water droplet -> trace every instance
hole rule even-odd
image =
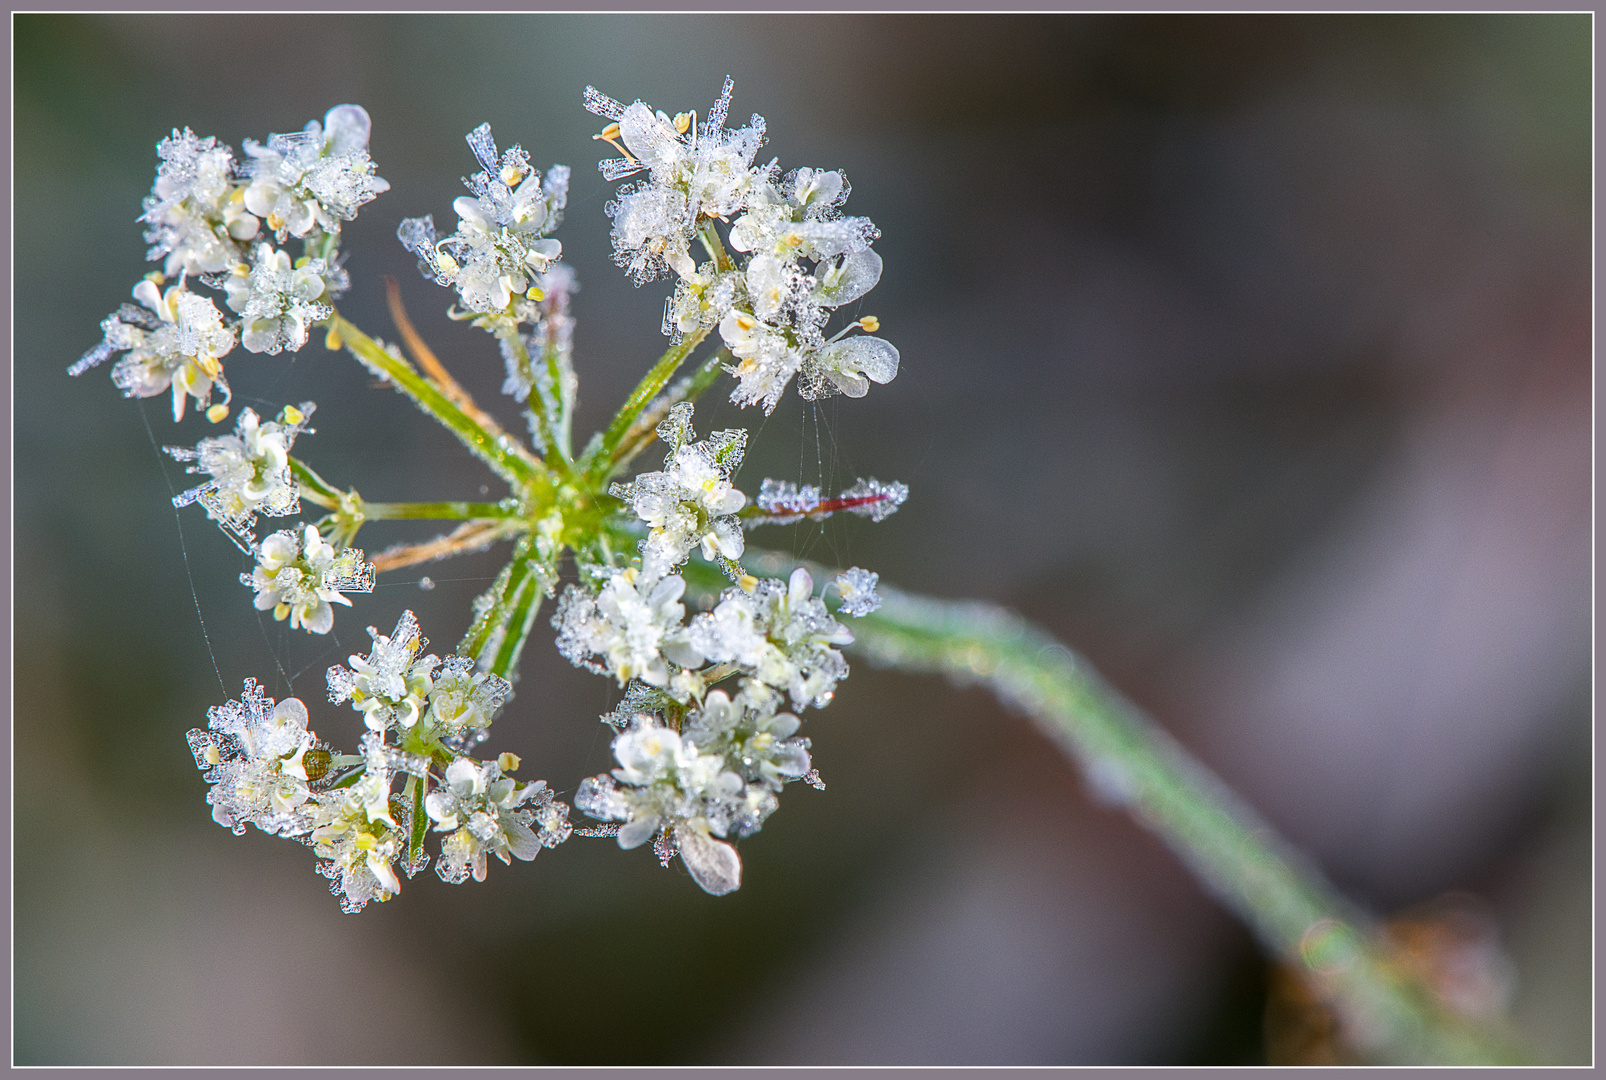
[[[435,583],[430,577],[425,576],[418,580],[418,587],[422,590],[427,591],[435,589]]]

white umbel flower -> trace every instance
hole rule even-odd
[[[333,603],[351,606],[342,592],[371,592],[375,574],[374,565],[363,560],[363,551],[348,548],[338,552],[322,538],[315,526],[308,524],[300,530],[282,530],[265,538],[256,550],[257,565],[250,575],[241,575],[241,582],[257,591],[253,606],[262,611],[272,610],[276,619],[289,618],[291,626],[319,634],[328,633],[333,624]]]
[[[242,144],[249,159],[245,167],[252,181],[242,194],[245,207],[265,221],[281,240],[287,234],[303,238],[316,227],[327,233],[339,233],[341,222],[354,219],[360,206],[389,189],[389,183],[376,175],[368,153],[371,120],[362,107],[349,104],[331,108],[322,122],[310,121],[302,132],[271,135],[265,146],[248,139]]]
[[[242,243],[257,237],[260,223],[244,206],[243,188],[234,181],[235,163],[232,150],[211,137],[200,139],[190,129],[176,130],[157,146],[160,163],[152,192],[144,201],[144,212],[139,219],[150,224],[144,237],[151,246],[146,257],[163,260],[166,275],[216,273],[228,270],[241,261]]]
[[[310,326],[329,317],[333,309],[319,299],[326,294],[329,269],[324,259],[304,259],[294,267],[288,253],[260,243],[254,251],[254,264],[247,274],[231,276],[224,286],[227,306],[241,316],[241,343],[249,352],[275,354],[281,351],[299,351],[306,343]]]
[[[557,646],[561,654],[578,666],[615,676],[621,687],[634,678],[661,688],[669,683],[671,664],[690,668],[702,662],[702,655],[689,644],[686,630],[681,624],[685,607],[679,602],[686,585],[678,575],[649,580],[632,568],[615,571],[597,594],[571,585],[561,599],[552,623],[558,631]],[[586,658],[595,655],[603,657],[606,665],[597,665]]]
[[[488,856],[493,855],[508,865],[511,857],[526,861],[533,860],[544,847],[556,847],[573,831],[567,820],[568,807],[553,797],[544,781],[523,784],[503,775],[496,761],[478,762],[461,757],[446,767],[445,785],[425,798],[425,812],[435,823],[435,830],[452,834],[443,841],[441,861],[437,865],[437,874],[448,883],[461,883],[471,876],[477,881],[485,880]]]
[[[264,694],[255,680],[247,679],[240,699],[208,710],[209,728],[189,730],[187,738],[198,767],[211,788],[207,796],[215,821],[239,835],[251,823],[264,831],[284,836],[302,835],[312,830],[306,757],[317,741],[307,729],[307,710],[300,700],[292,697],[276,703]]]
[[[254,541],[253,527],[257,514],[274,517],[289,516],[300,512],[299,489],[289,466],[289,452],[316,407],[309,401],[298,407],[286,407],[277,421],[262,421],[252,408],[242,409],[233,434],[203,439],[194,447],[164,447],[175,460],[196,462],[187,471],[194,474],[209,473],[211,480],[175,496],[172,503],[179,508],[198,501],[231,537],[248,549]]]
[[[212,300],[189,292],[181,282],[162,293],[152,280],[143,280],[132,292],[143,308],[126,304],[101,323],[105,340],[68,369],[75,376],[95,366],[119,351],[127,354],[112,367],[112,380],[127,397],[153,397],[171,388],[175,422],[182,418],[188,396],[196,399],[199,408],[208,404],[214,383],[229,397],[220,359],[235,346],[234,332],[223,325],[222,317]]]
[[[555,164],[543,175],[530,167],[528,154],[516,144],[499,157],[488,123],[466,136],[483,170],[464,182],[475,195],[456,198],[453,206],[460,220],[456,233],[438,239],[431,215],[402,221],[397,237],[419,257],[421,269],[440,283],[456,287],[465,307],[475,312],[503,312],[561,255],[561,243],[547,235],[560,223],[567,196],[569,169]]]
[[[380,635],[374,627],[367,628],[374,645],[366,658],[355,655],[348,657],[349,669],[338,665],[327,671],[330,701],[334,703],[350,701],[353,708],[363,713],[365,725],[373,732],[382,732],[392,725],[399,730],[410,728],[419,721],[434,685],[433,677],[440,660],[433,654],[417,657],[428,642],[420,633],[416,618],[410,610],[403,612],[391,636]]]

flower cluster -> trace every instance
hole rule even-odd
[[[520,784],[502,774],[501,761],[478,762],[460,757],[445,769],[445,783],[425,799],[425,811],[435,823],[435,831],[451,834],[443,841],[436,873],[448,883],[461,883],[471,876],[477,881],[485,880],[488,854],[510,865],[510,855],[525,861],[533,860],[543,847],[554,847],[571,835],[567,806],[554,798],[544,781]]]
[[[531,285],[561,254],[561,243],[547,236],[560,222],[567,195],[569,168],[555,165],[544,175],[531,167],[528,155],[517,143],[499,157],[489,124],[483,124],[466,137],[483,170],[464,181],[474,195],[457,198],[452,205],[460,220],[456,232],[440,239],[430,216],[404,220],[397,233],[405,246],[420,258],[421,269],[439,283],[456,288],[465,307],[474,312],[505,312],[517,296],[534,301],[540,297],[528,295]]]
[[[870,382],[887,383],[896,376],[900,356],[892,344],[871,336],[844,337],[851,329],[878,330],[874,317],[851,323],[829,339],[823,334],[832,310],[862,298],[879,281],[883,261],[870,247],[880,232],[867,218],[842,216],[840,209],[851,189],[842,172],[802,168],[780,175],[775,161],[755,166],[755,154],[764,140],[764,120],[755,114],[746,128],[724,128],[733,83],[727,76],[722,94],[700,126],[691,112],[671,117],[638,101],[628,107],[588,86],[584,99],[587,109],[611,122],[600,135],[624,154],[598,166],[610,181],[646,171],[645,179],[624,187],[610,207],[616,261],[642,283],[672,271],[678,282],[665,314],[665,332],[678,335],[715,329],[736,361],[726,369],[739,380],[730,400],[742,406],[760,404],[770,414],[795,375],[802,396],[811,399],[837,392],[860,398]],[[694,237],[706,248],[710,260],[696,264],[690,250]],[[729,255],[720,240],[715,222],[728,222]]]
[[[208,796],[216,822],[242,835],[248,823],[275,835],[292,836],[310,832],[311,812],[307,804],[312,795],[310,784],[326,774],[330,757],[307,728],[308,711],[299,699],[292,697],[276,704],[253,680],[247,679],[240,699],[209,710],[209,730],[192,729],[187,736],[195,760],[211,789]]]
[[[281,530],[267,537],[253,551],[258,564],[250,574],[241,574],[241,582],[256,591],[254,606],[261,611],[271,610],[277,620],[289,619],[292,628],[303,628],[315,634],[327,634],[333,626],[333,604],[351,605],[342,592],[372,592],[376,568],[363,559],[363,551],[349,547],[338,552],[322,538],[316,526],[307,524],[299,530]]]
[[[746,503],[746,497],[730,482],[743,457],[747,435],[745,428],[716,431],[705,441],[691,442],[693,405],[682,401],[671,408],[668,416],[655,431],[670,448],[662,471],[638,474],[631,483],[612,485],[611,494],[627,502],[633,511],[651,530],[641,545],[643,576],[655,580],[686,561],[693,549],[700,546],[705,561],[723,560],[727,567],[744,552],[744,539],[736,515]]]
[[[721,690],[709,692],[700,707],[686,713],[678,733],[648,713],[638,714],[630,728],[616,737],[612,747],[619,766],[610,774],[585,779],[576,795],[575,806],[596,819],[620,823],[617,835],[620,847],[629,849],[653,839],[663,862],[679,854],[697,884],[718,896],[739,888],[741,864],[734,847],[719,837],[752,835],[777,806],[777,794],[786,782],[799,779],[819,780],[810,770],[809,740],[792,737],[801,722],[794,714],[776,712],[777,697],[760,683],[748,679],[734,700]]]
[[[519,445],[445,370],[391,299],[407,351],[366,335],[332,307],[349,282],[337,249],[342,224],[389,185],[373,173],[367,113],[348,104],[297,132],[244,143],[244,156],[187,130],[161,142],[156,182],[143,210],[151,257],[163,263],[102,326],[104,340],[69,370],[76,375],[119,353],[112,380],[132,398],[172,392],[175,421],[193,399],[216,424],[229,414],[222,362],[235,345],[267,356],[303,349],[315,327],[445,426],[513,489],[501,502],[371,503],[326,481],[291,452],[315,410],[311,402],[265,414],[242,408],[230,433],[166,451],[206,479],[172,501],[200,504],[254,563],[239,579],[254,592],[254,607],[309,633],[328,634],[347,593],[373,591],[376,573],[514,540],[511,559],[473,606],[471,625],[452,656],[433,655],[412,611],[326,675],[329,703],[349,705],[362,719],[357,753],[337,753],[315,738],[302,700],[273,701],[252,681],[188,737],[218,823],[239,833],[248,825],[309,845],[346,912],[389,899],[430,861],[425,842],[438,840],[436,873],[449,884],[484,880],[491,859],[527,861],[577,832],[653,848],[665,866],[678,856],[701,888],[720,895],[740,887],[739,841],[761,830],[788,782],[821,787],[801,715],[829,704],[850,669],[841,651],[855,636],[840,620],[876,611],[879,575],[855,566],[818,585],[807,568],[763,579],[745,569],[746,529],[848,512],[880,522],[907,499],[907,486],[864,478],[834,496],[808,485],[766,478],[753,500],[736,484],[750,433],[737,427],[696,437],[693,402],[723,375],[734,376],[729,399],[770,413],[791,384],[805,400],[836,392],[856,397],[896,376],[900,357],[868,315],[827,334],[833,311],[863,298],[882,275],[873,223],[841,212],[850,188],[841,172],[758,163],[764,119],[729,129],[730,79],[703,120],[586,92],[586,107],[610,121],[600,135],[623,155],[600,165],[608,181],[632,178],[609,205],[615,260],[639,283],[672,276],[663,329],[675,341],[580,454],[571,445],[575,276],[552,235],[566,208],[569,168],[534,169],[522,146],[499,150],[487,124],[466,137],[479,167],[456,202],[457,229],[443,237],[429,215],[403,220],[397,234],[427,278],[455,291],[450,313],[495,337],[506,369],[503,390],[525,409],[531,445]],[[624,700],[607,716],[616,768],[581,782],[573,804],[600,824],[577,830],[547,782],[515,780],[516,755],[479,758],[477,749],[512,693],[520,652],[569,555],[577,573],[550,618],[562,656],[618,683]],[[454,530],[427,542],[390,547],[371,564],[353,542],[368,521],[453,520]],[[257,518],[296,516],[310,502],[328,513],[256,539]],[[665,445],[661,466],[631,475],[626,470],[655,437]],[[712,354],[680,372],[706,338]]]
[[[297,351],[306,343],[309,327],[333,314],[328,302],[348,287],[348,276],[337,264],[336,249],[341,222],[351,220],[361,205],[389,188],[368,157],[370,118],[360,106],[341,104],[297,133],[271,135],[266,146],[245,140],[245,162],[215,139],[176,130],[158,145],[158,173],[141,218],[147,225],[148,258],[164,265],[132,291],[143,308],[126,304],[102,323],[103,340],[68,369],[76,376],[118,353],[127,354],[113,366],[112,379],[125,396],[142,398],[172,391],[174,421],[180,420],[190,397],[206,409],[213,386],[230,398],[221,360],[238,342],[251,352]],[[190,291],[190,276],[226,294],[226,306],[239,317],[226,323],[214,300]],[[304,253],[294,262],[265,238],[270,233],[281,245],[288,235],[301,239]],[[206,410],[215,422],[227,414],[225,405]],[[158,288],[176,274],[180,280],[163,294]]]
[[[533,859],[541,849],[555,846],[571,835],[567,805],[555,798],[544,782],[519,783],[507,775],[520,764],[512,753],[487,762],[468,757],[466,749],[480,740],[512,690],[505,679],[472,670],[472,664],[458,657],[417,656],[427,643],[409,610],[388,637],[370,629],[375,645],[367,657],[350,657],[351,668],[330,668],[331,702],[348,701],[363,714],[367,728],[359,755],[334,754],[307,729],[308,709],[295,697],[276,704],[250,679],[240,699],[209,710],[209,730],[190,730],[187,740],[207,783],[215,820],[239,834],[249,825],[311,845],[344,910],[353,911],[399,893],[398,862],[410,877],[429,862],[421,846],[429,823],[442,835],[437,873],[451,884],[485,877],[487,857]],[[394,791],[397,778],[405,777],[402,792]]]
[[[212,479],[173,498],[175,508],[199,502],[214,521],[245,550],[253,545],[256,514],[273,517],[294,515],[300,512],[299,488],[291,472],[288,455],[298,435],[308,430],[306,424],[316,407],[310,401],[298,406],[286,406],[276,420],[264,422],[249,406],[241,411],[232,435],[202,439],[194,448],[169,446],[163,449],[176,460],[194,462],[187,472],[209,474]]]

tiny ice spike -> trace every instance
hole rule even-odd
[[[261,830],[283,836],[296,836],[310,832],[312,817],[307,804],[311,794],[305,757],[316,745],[316,738],[307,728],[307,708],[294,696],[276,704],[253,680],[247,679],[240,699],[209,710],[209,730],[191,729],[186,736],[198,767],[211,788],[207,797],[217,823],[241,835],[249,823]]]

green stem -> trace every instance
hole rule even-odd
[[[608,473],[613,452],[640,414],[665,386],[688,356],[709,333],[708,329],[701,329],[687,336],[679,343],[667,350],[636,387],[616,414],[598,443],[588,448],[580,467],[599,480]]]
[[[845,620],[856,637],[850,649],[879,667],[942,674],[961,684],[983,684],[1003,701],[1031,718],[1049,739],[1079,765],[1095,793],[1128,809],[1140,823],[1160,836],[1217,899],[1243,918],[1270,953],[1299,968],[1345,1020],[1345,1032],[1366,1034],[1361,1051],[1379,1060],[1418,1063],[1514,1062],[1519,1054],[1498,1035],[1451,1014],[1434,1003],[1430,993],[1389,963],[1367,915],[1344,898],[1306,858],[1163,729],[1103,681],[1088,664],[1050,636],[1007,610],[979,603],[943,601],[910,596],[883,586],[881,609],[863,618]],[[747,560],[755,573],[783,577],[800,561],[753,550]],[[686,576],[710,593],[723,583],[704,570]],[[834,571],[805,563],[821,586]]]
[[[570,452],[567,439],[559,437],[561,416],[555,417],[551,414],[555,409],[561,414],[561,408],[543,393],[541,385],[533,386],[527,410],[535,422],[537,433],[548,454],[557,458],[566,472],[571,467]],[[499,335],[516,354],[521,367],[533,376],[532,362],[522,336],[515,325],[507,335]],[[555,378],[550,357],[546,357],[548,372]]]
[[[317,505],[330,509],[338,509],[345,494],[326,481],[301,460],[291,456],[289,460],[289,466],[301,489],[301,495]]]
[[[337,313],[328,321],[343,345],[372,372],[389,381],[456,436],[466,447],[501,477],[521,491],[534,486],[550,487],[550,474],[544,464],[508,436],[495,437],[443,394],[432,382],[419,375],[405,360],[389,352]]]
[[[464,502],[363,502],[360,507],[367,521],[414,519],[441,520],[491,519],[516,519],[522,516],[516,507],[510,508],[498,503]]]
[[[725,363],[732,359],[728,349],[721,347],[702,362],[692,374],[684,377],[671,387],[647,410],[642,413],[615,449],[608,473],[609,477],[616,475],[627,467],[630,461],[656,439],[656,426],[667,414],[670,407],[680,402],[695,402],[717,379]]]

